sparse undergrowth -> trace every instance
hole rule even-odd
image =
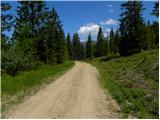
[[[43,85],[49,83],[54,80],[54,78],[64,73],[67,69],[71,68],[74,64],[74,62],[70,61],[68,61],[62,64],[52,65],[54,66],[45,65],[40,68],[36,70],[29,71],[21,73],[13,77],[6,75],[2,75],[1,83],[1,87],[2,105],[2,112],[3,112],[10,108],[11,106],[16,104],[24,100],[25,96],[28,96],[36,93],[42,86]]]
[[[101,76],[101,82],[103,86],[104,87],[109,90],[112,96],[116,99],[120,106],[122,110],[122,112],[131,114],[136,117],[141,118],[158,118],[159,116],[159,63],[159,55],[158,50],[154,50],[150,51],[147,51],[127,57],[122,57],[111,59],[105,58],[101,58],[93,59],[86,62],[88,62],[95,66],[99,69]]]

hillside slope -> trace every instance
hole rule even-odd
[[[111,58],[100,58],[89,60],[88,62],[92,64],[98,68],[100,72],[101,76],[101,82],[103,86],[104,87],[109,90],[111,94],[117,101],[121,107],[121,108],[124,113],[129,113],[139,118],[158,118],[159,114],[158,112],[159,106],[158,98],[159,94],[159,55],[158,50],[154,50],[150,51],[147,51],[127,57]]]

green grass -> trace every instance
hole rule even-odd
[[[99,58],[86,61],[92,64],[98,68],[100,72],[101,78],[100,82],[101,82],[103,87],[109,90],[110,94],[112,95],[114,99],[116,99],[120,106],[122,110],[122,112],[133,115],[134,116],[140,118],[158,118],[159,116],[159,99],[158,101],[159,95],[159,55],[158,50],[154,50],[150,51],[147,51],[127,57],[120,57],[112,59],[106,58]]]
[[[4,111],[12,104],[18,103],[23,100],[23,99],[26,95],[30,95],[34,93],[39,90],[42,85],[49,83],[54,80],[55,77],[59,76],[59,75],[64,73],[67,69],[71,68],[74,64],[74,62],[70,61],[68,61],[62,64],[54,65],[53,66],[45,65],[36,70],[28,71],[18,74],[17,75],[13,77],[6,75],[2,75],[1,82],[1,87],[2,105],[2,112]]]

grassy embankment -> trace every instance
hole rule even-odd
[[[62,64],[52,66],[46,65],[45,65],[40,68],[36,70],[29,71],[18,74],[17,75],[13,77],[6,75],[2,75],[1,83],[1,87],[2,105],[2,112],[6,111],[7,109],[16,104],[23,101],[25,97],[36,93],[42,86],[49,83],[55,79],[58,76],[62,74],[74,65],[74,62],[68,61]]]
[[[122,112],[133,115],[134,116],[140,118],[158,118],[159,114],[158,109],[159,111],[159,99],[158,101],[159,95],[159,55],[158,50],[154,50],[150,51],[147,51],[127,57],[121,57],[112,59],[108,58],[99,58],[86,61],[97,67],[100,73],[102,86],[109,90],[110,93],[113,97],[119,104],[121,108]]]

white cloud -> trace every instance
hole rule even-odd
[[[96,40],[97,38],[97,34],[101,23],[101,25],[103,31],[104,37],[107,37],[109,34],[111,30],[111,28],[103,25],[110,24],[115,24],[113,21],[116,21],[116,23],[117,25],[117,21],[116,20],[112,19],[109,19],[105,21],[100,23],[100,24],[90,23],[84,25],[79,28],[78,32],[80,39],[82,42],[87,41],[87,38],[90,31],[91,33],[92,40]]]
[[[112,8],[112,4],[108,4],[107,6],[111,8]]]
[[[116,25],[120,22],[114,19],[108,19],[108,20],[100,22],[101,25]]]
[[[97,34],[99,27],[99,25],[92,23],[88,23],[90,24],[87,24],[81,27],[80,28],[78,31],[79,34],[88,34],[90,32],[92,32],[90,33],[94,35]]]

